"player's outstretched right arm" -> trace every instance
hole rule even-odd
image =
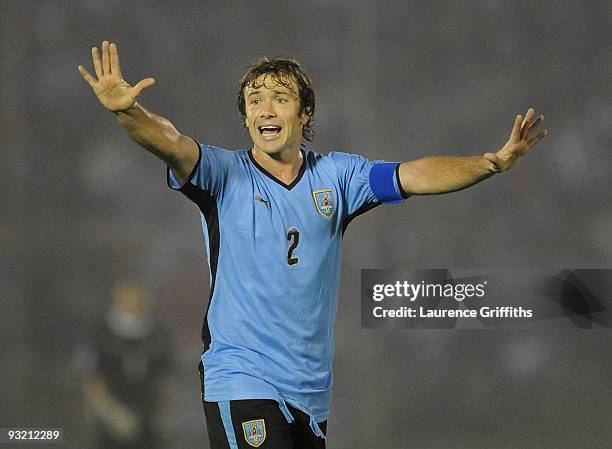
[[[190,138],[179,133],[169,120],[151,113],[136,102],[137,96],[145,89],[154,84],[155,80],[151,78],[144,78],[133,87],[123,79],[121,72],[117,45],[104,40],[102,44],[102,58],[96,47],[92,48],[92,58],[97,79],[88,72],[84,67],[79,65],[78,69],[85,80],[92,88],[100,103],[108,110],[116,114],[118,121],[133,140],[164,161],[173,171],[180,182],[185,182],[197,162],[199,151],[196,143]]]

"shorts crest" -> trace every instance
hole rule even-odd
[[[242,423],[242,426],[245,439],[250,446],[255,447],[259,447],[265,441],[266,435],[265,423],[264,419],[256,419],[258,420],[253,420]]]
[[[322,190],[313,191],[313,196],[316,208],[318,212],[322,215],[327,218],[331,218],[335,212],[336,208],[336,204],[334,192],[330,189],[324,189]]]

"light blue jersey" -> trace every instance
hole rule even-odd
[[[210,269],[211,294],[202,330],[205,401],[214,402],[245,399],[272,399],[278,401],[288,420],[293,421],[284,401],[310,415],[313,431],[322,436],[316,423],[327,419],[331,396],[334,347],[333,332],[337,306],[343,232],[353,218],[383,203],[403,201],[396,163],[371,162],[358,155],[336,152],[324,155],[302,148],[303,164],[295,181],[288,186],[275,178],[256,162],[249,150],[231,151],[200,144],[200,157],[186,184],[182,186],[168,169],[168,184],[174,189],[178,189],[199,207]]]

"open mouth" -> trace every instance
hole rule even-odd
[[[282,128],[283,127],[272,125],[264,125],[266,126],[262,126],[258,127],[259,131],[262,136],[273,136],[277,135],[281,132]]]

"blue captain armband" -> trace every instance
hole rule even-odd
[[[401,203],[406,197],[401,187],[399,179],[399,167],[400,163],[396,162],[391,163],[385,162],[380,163],[375,163],[370,170],[369,177],[369,182],[372,192],[380,202],[388,204]]]

